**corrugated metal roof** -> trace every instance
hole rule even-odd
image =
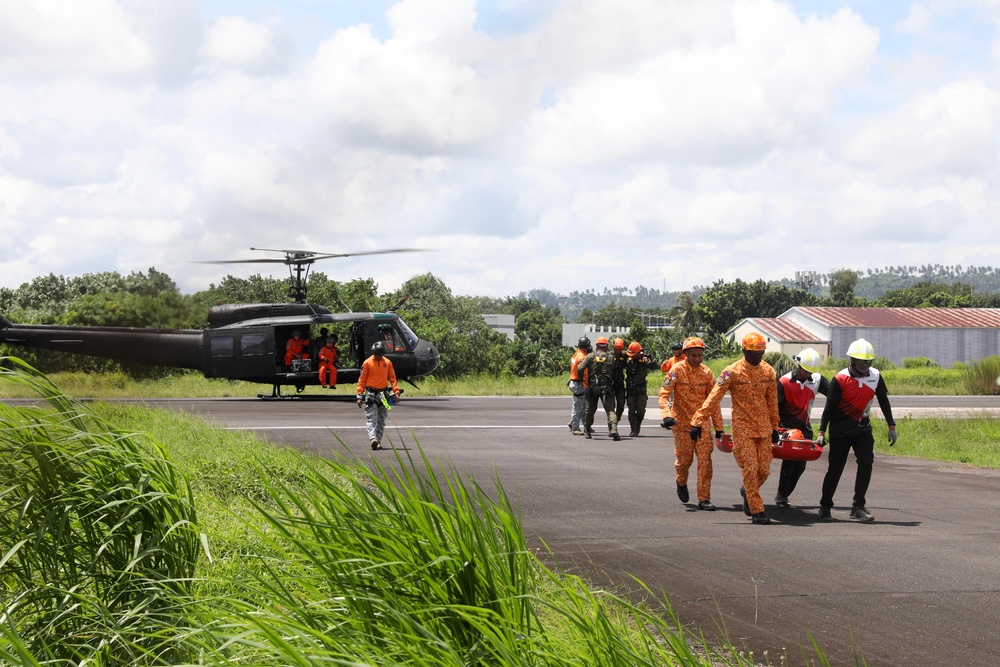
[[[748,318],[753,324],[773,338],[783,342],[826,342],[815,334],[809,331],[795,323],[785,319],[777,318]]]
[[[1000,328],[1000,309],[996,308],[867,308],[835,307],[796,307],[797,310],[829,326],[856,327],[933,327],[956,328]]]

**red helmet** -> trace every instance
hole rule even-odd
[[[742,349],[746,351],[765,351],[766,347],[766,342],[764,338],[760,333],[752,332],[744,336],[741,343]]]
[[[638,341],[634,341],[629,344],[626,354],[631,357],[635,356],[642,352],[642,345]]]
[[[604,336],[600,336],[596,341],[595,345],[598,346],[605,346],[605,348],[608,344],[608,338]]]

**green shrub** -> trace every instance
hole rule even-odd
[[[993,355],[970,364],[963,370],[963,376],[966,389],[971,395],[1000,395],[1000,357]]]
[[[796,362],[789,356],[779,352],[769,352],[764,355],[763,360],[772,366],[779,377],[789,372],[797,370],[798,366]]]
[[[827,370],[837,372],[845,368],[849,365],[849,358],[838,358],[830,356],[828,359],[824,367]]]
[[[876,355],[873,360],[872,366],[881,371],[896,369],[897,365],[885,357]]]
[[[937,362],[924,356],[920,356],[903,359],[903,367],[908,369],[929,367],[930,368],[940,368],[940,364]]]

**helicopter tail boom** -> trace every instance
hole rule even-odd
[[[149,329],[125,327],[84,327],[49,325],[17,325],[0,315],[0,343],[36,349],[50,350],[113,359],[119,361],[195,369],[201,369],[201,350],[203,334],[198,330]]]

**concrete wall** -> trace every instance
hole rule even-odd
[[[481,316],[489,327],[496,332],[504,335],[512,342],[515,338],[515,316],[508,314],[482,314]]]

